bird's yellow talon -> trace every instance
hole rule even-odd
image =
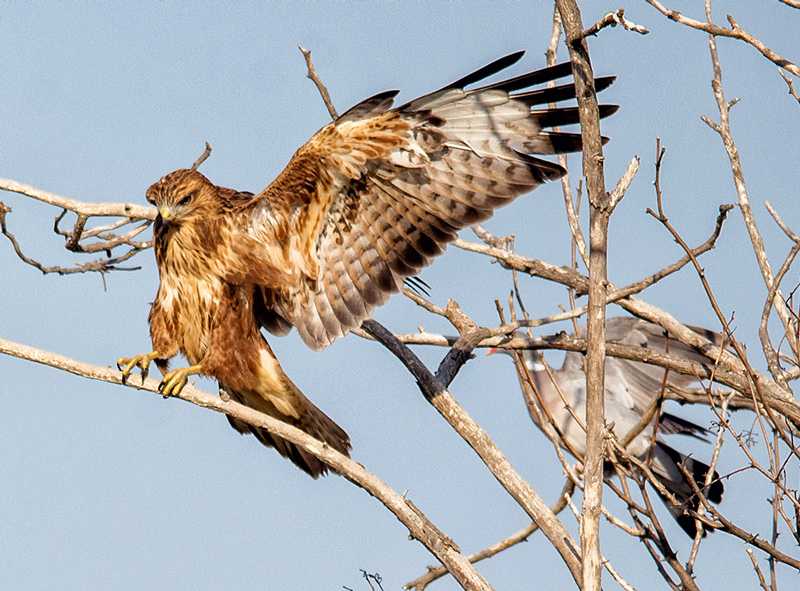
[[[152,360],[158,357],[154,351],[153,353],[143,354],[137,355],[131,358],[127,358],[121,357],[117,359],[117,367],[122,373],[122,383],[125,384],[130,376],[130,372],[135,368],[139,366],[143,385],[149,373],[149,366]]]
[[[192,367],[178,368],[168,373],[161,382],[158,389],[165,399],[171,396],[177,396],[188,382],[188,376],[199,373],[199,366],[190,366]]]

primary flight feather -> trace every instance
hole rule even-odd
[[[488,219],[496,208],[566,172],[558,165],[537,156],[581,150],[580,134],[548,131],[546,128],[578,122],[577,108],[535,107],[576,96],[572,83],[533,91],[529,87],[570,75],[569,63],[551,67],[472,90],[464,88],[509,66],[523,56],[521,52],[500,59],[438,91],[391,109],[396,91],[382,93],[363,101],[314,134],[266,189],[256,195],[216,186],[196,170],[177,170],[149,187],[146,198],[159,209],[153,232],[160,283],[149,317],[153,352],[117,360],[126,378],[137,365],[145,375],[153,359],[165,375],[160,388],[165,396],[177,393],[194,373],[213,377],[234,400],[296,426],[346,455],[351,446],[347,433],[305,397],[282,370],[260,329],[282,336],[294,326],[311,349],[320,350],[359,325],[410,277],[414,276],[452,241],[462,227]],[[228,418],[235,429],[250,432],[316,478],[327,469],[316,457],[260,428]],[[192,365],[166,373],[168,360],[181,352]],[[613,78],[596,79],[598,91],[613,83]],[[614,113],[616,106],[602,106],[601,117]]]

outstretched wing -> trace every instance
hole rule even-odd
[[[544,128],[578,122],[577,108],[538,109],[532,107],[576,96],[573,84],[532,91],[529,87],[571,74],[570,64],[559,65],[472,90],[463,88],[508,67],[522,56],[521,52],[501,59],[433,93],[391,109],[396,90],[379,94],[357,105],[314,135],[296,154],[274,182],[245,206],[240,215],[250,234],[263,245],[265,257],[297,278],[294,289],[263,290],[256,314],[264,327],[281,335],[294,325],[310,348],[321,349],[359,324],[401,287],[403,279],[415,275],[452,241],[462,227],[488,219],[495,209],[565,172],[559,165],[535,156],[580,150],[579,134],[550,132]],[[613,83],[613,78],[596,79],[598,91]],[[601,113],[605,117],[616,111],[616,106],[603,106]]]

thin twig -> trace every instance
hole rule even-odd
[[[540,529],[536,523],[532,523],[505,539],[467,557],[472,564],[491,557],[528,539],[534,533]],[[410,582],[403,585],[403,589],[413,589],[421,591],[429,584],[447,574],[447,570],[441,566],[429,566],[427,573]],[[567,505],[567,499],[574,493],[575,485],[572,480],[567,479],[561,494],[556,502],[550,509],[557,516]]]
[[[678,11],[668,9],[662,4],[656,0],[645,0],[669,19],[692,28],[704,31],[712,35],[731,38],[741,40],[753,46],[768,59],[777,65],[796,75],[800,76],[800,67],[790,61],[783,58],[767,47],[759,40],[742,29],[729,14],[728,19],[731,29],[718,26],[710,22],[702,22],[684,16]]]
[[[800,98],[794,89],[793,85],[793,81],[781,71],[779,70],[780,74],[786,83],[788,87],[788,91],[791,96],[800,103]]]
[[[328,91],[318,75],[311,57],[311,51],[299,46],[299,48],[305,59],[308,69],[307,77],[314,82],[328,110],[331,117],[334,121],[339,118],[339,114],[334,106]]]
[[[729,116],[731,107],[734,103],[726,101],[722,84],[722,74],[716,42],[717,29],[712,22],[710,7],[707,3],[706,13],[709,32],[709,45],[714,75],[712,85],[720,116],[719,124],[712,123],[708,118],[704,119],[721,137],[729,159],[740,208],[762,276],[768,289],[773,285],[774,279],[768,258],[765,250],[764,243],[753,214],[738,151],[732,135]],[[783,301],[783,296],[774,299],[776,309],[787,334],[790,328],[790,316]],[[652,0],[647,0],[652,4]]]
[[[210,144],[207,140],[205,143],[205,150],[201,155],[192,165],[190,169],[193,170],[197,170],[202,163],[211,155],[212,149]]]
[[[760,587],[765,591],[771,591],[767,585],[766,581],[754,555],[753,550],[747,547],[746,551],[750,559],[759,580]]]
[[[11,208],[0,202],[0,231],[11,243],[15,253],[22,261],[36,268],[44,274],[55,273],[61,275],[65,275],[90,272],[106,273],[112,271],[133,271],[138,270],[142,267],[120,267],[119,264],[131,258],[139,252],[142,248],[134,247],[121,256],[97,260],[85,263],[79,263],[74,267],[46,266],[38,261],[24,254],[21,247],[14,234],[8,231],[6,220],[6,214],[11,212]]]
[[[620,23],[626,30],[636,32],[643,35],[650,33],[645,27],[638,25],[624,18],[625,9],[621,8],[614,12],[609,12],[599,21],[581,33],[582,37],[594,36],[602,29],[609,26],[614,28]]]
[[[784,262],[773,280],[763,307],[759,329],[759,336],[770,372],[777,382],[785,382],[784,374],[779,363],[778,354],[773,347],[769,337],[768,328],[769,319],[772,308],[775,307],[775,300],[778,296],[781,283],[791,266],[800,251],[800,238],[786,226],[770,204],[766,203],[767,208],[779,226],[794,243]],[[796,323],[790,321],[785,330],[787,337],[796,332]],[[795,343],[796,339],[786,338],[790,344]],[[800,352],[795,350],[795,357]]]

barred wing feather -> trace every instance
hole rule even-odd
[[[571,74],[568,63],[471,90],[464,88],[511,65],[521,57],[521,52],[500,59],[438,91],[391,110],[395,90],[380,94],[358,104],[319,132],[297,152],[279,177],[251,202],[246,216],[249,232],[264,245],[265,253],[297,274],[295,287],[278,291],[262,286],[265,327],[283,333],[287,325],[295,326],[306,343],[318,351],[359,325],[403,283],[433,261],[465,226],[486,220],[497,209],[546,181],[559,178],[565,171],[557,164],[535,156],[581,150],[580,135],[547,131],[545,127],[577,122],[575,108],[532,110],[530,106],[575,96],[573,84],[527,93],[529,87]],[[603,106],[604,117],[616,111],[616,106]],[[608,86],[613,79],[598,79],[598,86]]]

